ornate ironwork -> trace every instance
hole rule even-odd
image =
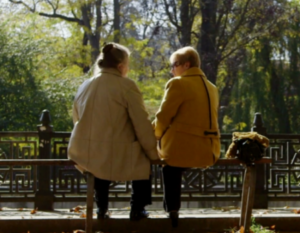
[[[275,198],[280,199],[289,198],[287,199],[299,198],[300,192],[300,135],[287,135],[280,134],[276,135],[267,135],[270,140],[270,146],[267,152],[267,155],[272,158],[272,163],[267,171],[268,171],[269,184],[268,185],[268,193],[269,197],[277,197]]]
[[[270,146],[266,153],[266,155],[271,157],[273,161],[271,165],[267,165],[266,176],[268,180],[268,196],[273,200],[281,200],[285,198],[298,198],[300,194],[300,135],[277,134],[267,135],[270,140]],[[190,169],[185,172],[183,176],[182,187],[183,196],[191,200],[197,200],[208,197],[217,198],[220,200],[230,198],[239,201],[241,196],[242,184],[244,172],[243,167],[237,166],[214,166],[205,170],[197,169]],[[37,176],[38,171],[36,166],[0,166],[0,201],[6,200],[8,196],[12,201],[21,199],[28,200],[29,196],[36,193],[39,182]],[[65,201],[77,199],[84,199],[87,187],[85,177],[73,166],[57,166],[51,168],[51,190],[58,201]],[[38,132],[0,132],[0,159],[19,159],[38,158]],[[68,142],[70,136],[70,132],[51,132],[51,157],[57,159],[66,159]],[[113,182],[111,188],[112,199],[116,201],[123,200],[124,196],[130,193],[130,182]],[[161,197],[163,192],[161,175],[159,167],[152,166],[153,191],[154,197]],[[221,139],[222,145],[222,158],[231,142],[231,134],[223,134]]]
[[[11,197],[16,195],[20,198],[27,198],[29,194],[34,194],[37,190],[37,170],[36,166],[0,166],[0,199],[7,197]],[[0,132],[0,159],[33,159],[37,158],[38,136],[37,132]]]

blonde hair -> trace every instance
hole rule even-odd
[[[199,54],[198,53],[194,48],[190,46],[186,46],[174,52],[170,57],[170,62],[172,63],[176,61],[177,62],[181,64],[185,64],[183,63],[188,62],[190,63],[190,67],[196,67],[200,68],[201,63]]]
[[[125,60],[129,58],[130,52],[128,48],[120,44],[112,42],[110,42],[103,47],[101,52],[95,63],[94,75],[98,73],[99,72],[101,68],[117,68],[119,64],[124,62]]]

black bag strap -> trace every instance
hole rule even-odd
[[[213,128],[212,127],[212,120],[211,105],[211,101],[208,89],[204,79],[202,75],[187,75],[183,77],[195,76],[199,76],[202,81],[206,91],[208,102],[209,118],[209,129]],[[219,133],[215,132],[211,132],[205,131],[204,134],[207,135],[211,135],[209,134],[216,135]]]
[[[211,129],[212,127],[212,121],[211,117],[212,119],[211,112],[211,102],[210,97],[207,86],[205,82],[205,81],[201,75],[199,75],[202,81],[205,88],[208,100],[209,116],[209,123],[210,121],[209,125],[210,124],[209,128]],[[215,132],[205,132],[205,135],[210,134],[215,134]]]

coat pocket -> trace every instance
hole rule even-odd
[[[205,167],[210,166],[214,163],[213,158],[213,148],[212,139],[207,137],[198,136],[194,134],[191,134],[179,131],[176,131],[173,147],[174,147],[174,159],[176,159],[177,163],[184,167]]]
[[[194,135],[197,136],[211,138],[220,138],[220,133],[218,129],[212,129],[204,128],[192,125],[189,125],[175,122],[173,127],[177,128],[176,129],[176,131]]]

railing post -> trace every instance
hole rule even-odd
[[[35,196],[35,208],[38,208],[40,210],[53,210],[54,195],[50,188],[50,182],[51,178],[50,176],[51,166],[38,166],[38,190]],[[38,133],[39,137],[39,159],[51,159],[51,133],[53,132],[53,128],[50,124],[51,120],[50,114],[48,110],[43,110],[40,119],[41,124],[37,126]]]
[[[267,189],[268,191],[267,185],[268,187],[267,168],[266,170],[267,166],[266,164],[257,164],[256,167],[256,175],[257,173],[256,180],[255,196],[254,201],[253,208],[260,209],[260,208],[264,209],[268,208],[268,194]],[[252,132],[256,132],[262,135],[266,136],[267,134],[266,128],[263,126],[263,122],[262,118],[261,113],[255,113],[254,121],[253,122],[253,126],[251,129]]]

